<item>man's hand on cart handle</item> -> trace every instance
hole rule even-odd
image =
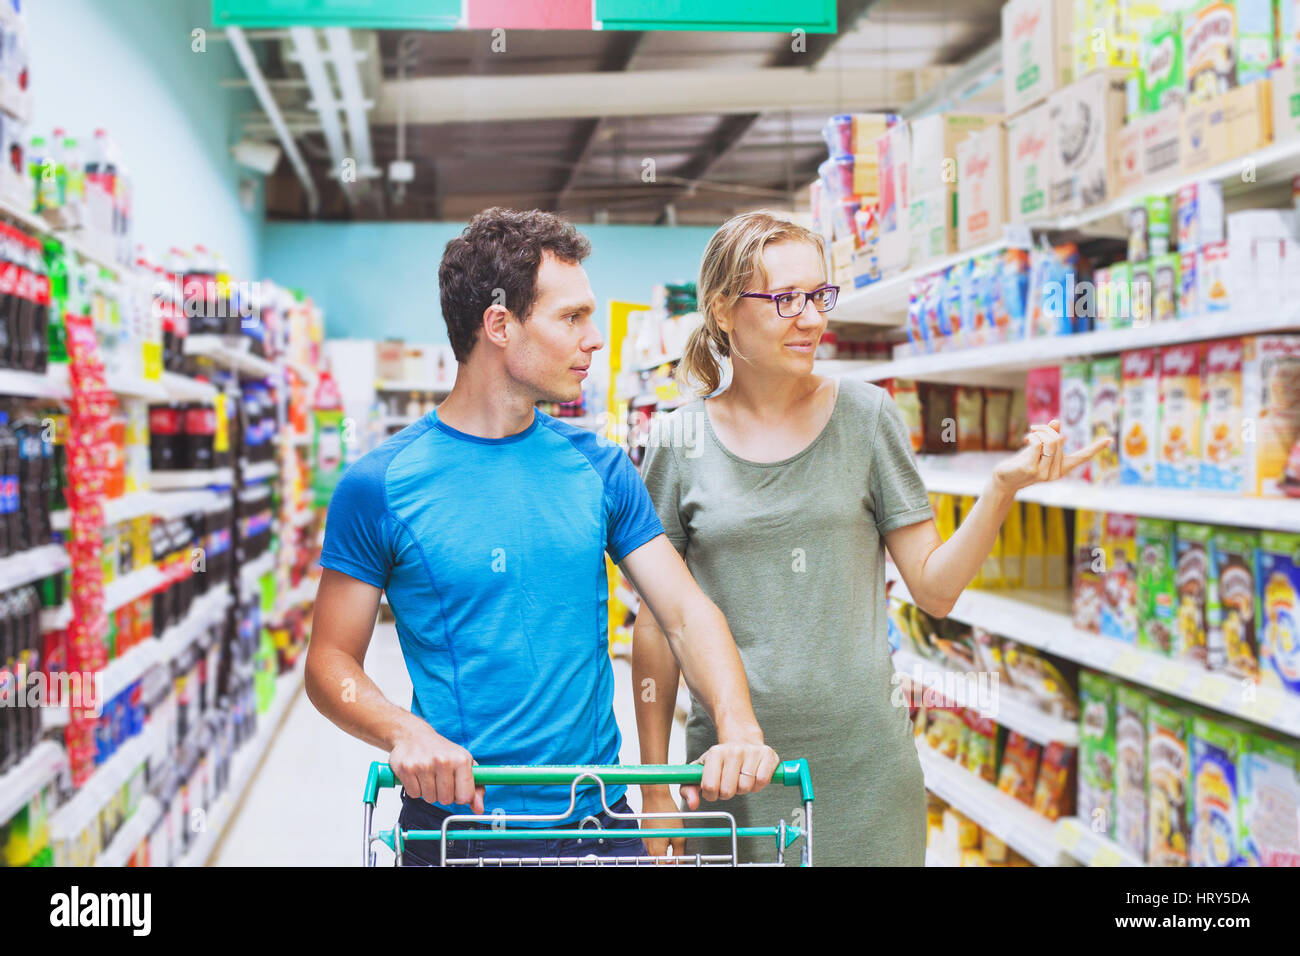
[[[738,742],[720,743],[710,748],[696,762],[705,765],[700,786],[683,785],[679,790],[689,810],[699,809],[701,797],[706,801],[728,800],[737,795],[760,792],[769,783],[780,761],[775,751],[761,742]]]
[[[420,726],[414,726],[398,740],[387,761],[408,795],[433,803],[470,805],[474,814],[484,814],[485,787],[475,786],[473,776],[474,759],[467,750],[443,737],[422,721]]]

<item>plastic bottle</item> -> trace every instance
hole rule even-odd
[[[8,592],[0,595],[0,679],[8,693],[13,694],[17,691],[14,667],[16,657],[14,633],[10,620],[10,602]],[[17,760],[17,744],[16,707],[0,707],[0,776],[9,770]]]
[[[150,449],[150,467],[154,470],[175,470],[180,468],[177,444],[180,432],[181,407],[174,405],[155,405],[150,408],[149,417]]]
[[[188,407],[184,414],[184,440],[187,451],[185,467],[201,470],[211,469],[213,465],[213,450],[216,422],[214,409],[209,405],[195,404]]]
[[[12,261],[15,266],[14,300],[15,316],[11,326],[13,334],[10,341],[11,367],[31,371],[35,365],[35,356],[31,353],[32,329],[35,307],[34,292],[35,284],[31,264],[31,248],[25,235],[16,229],[10,246]]]
[[[10,425],[8,412],[0,410],[0,558],[15,553],[17,538],[14,527],[17,515],[18,455],[17,439]]]
[[[17,367],[15,350],[18,303],[16,292],[18,269],[14,249],[17,237],[16,230],[7,224],[0,224],[0,367],[11,368]]]
[[[35,209],[37,213],[60,208],[55,155],[44,136],[33,136],[29,143],[27,158],[28,171],[33,182]]]
[[[19,531],[17,551],[25,550],[45,544],[50,541],[45,475],[45,455],[41,424],[35,417],[25,413],[13,423],[18,447],[18,502],[19,520],[16,524]]]
[[[29,349],[32,355],[31,370],[43,374],[48,366],[50,353],[49,338],[51,287],[50,277],[47,273],[42,245],[39,239],[30,238],[28,242],[29,255],[32,271],[32,295],[33,299],[31,336]]]
[[[165,266],[166,278],[171,290],[172,301],[171,305],[173,334],[173,363],[172,370],[183,374],[188,364],[185,352],[185,342],[190,331],[198,328],[190,319],[183,291],[182,279],[188,268],[184,252],[176,247],[172,247],[169,251]]]
[[[117,173],[115,151],[105,129],[95,129],[85,166],[85,183],[87,228],[103,233],[113,233]]]
[[[63,204],[69,221],[75,224],[84,222],[85,192],[85,178],[84,158],[76,137],[64,135],[60,145],[60,161],[63,171],[63,182],[61,188]]]
[[[220,316],[217,292],[216,267],[212,257],[204,246],[196,245],[188,259],[183,275],[182,285],[184,300],[185,313],[190,319],[190,329],[198,334],[221,334],[224,330],[222,326],[223,320]]]

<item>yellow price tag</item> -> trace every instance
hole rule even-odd
[[[1129,648],[1125,648],[1113,658],[1110,665],[1112,670],[1126,676],[1133,676],[1137,674],[1144,663],[1141,655]]]
[[[1067,851],[1072,851],[1077,848],[1081,838],[1081,833],[1078,824],[1072,821],[1065,821],[1059,826],[1057,835],[1058,841]]]
[[[1220,705],[1227,696],[1229,688],[1223,680],[1216,680],[1208,674],[1199,679],[1194,689],[1194,694],[1202,700],[1212,705]]]
[[[1184,670],[1171,662],[1165,662],[1156,670],[1155,681],[1162,689],[1173,690],[1179,686],[1184,675]]]
[[[1119,853],[1111,846],[1101,846],[1094,854],[1090,865],[1097,866],[1113,867],[1122,865],[1122,859]]]
[[[214,408],[216,420],[213,449],[214,454],[223,453],[229,450],[228,420],[225,407],[226,403],[226,395],[219,391],[214,398]]]

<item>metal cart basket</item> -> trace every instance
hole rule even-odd
[[[376,866],[375,842],[381,842],[396,853],[396,865],[402,865],[403,849],[409,840],[438,840],[443,866],[722,865],[739,866],[738,846],[740,840],[769,839],[776,842],[777,862],[748,865],[784,865],[785,850],[802,836],[801,866],[813,865],[812,813],[813,790],[806,760],[780,762],[771,783],[799,788],[802,807],[797,809],[793,825],[782,819],[772,826],[738,827],[732,813],[715,810],[682,811],[669,813],[619,813],[611,810],[606,793],[606,785],[700,785],[703,765],[625,766],[474,766],[475,785],[569,785],[569,809],[553,815],[453,814],[444,820],[440,830],[373,829],[373,816],[379,789],[399,786],[390,765],[377,761],[371,764],[366,782],[363,811],[364,829],[363,865]],[[729,841],[730,853],[663,856],[604,857],[581,855],[554,857],[503,857],[447,858],[449,841],[568,840],[626,839],[631,837],[652,838],[722,838]],[[562,824],[574,816],[579,788],[598,788],[604,813],[616,820],[676,819],[684,821],[718,821],[720,825],[617,829],[601,828],[599,819],[589,815],[578,823],[551,828],[509,826],[513,822]],[[454,828],[454,824],[490,824],[489,828]]]

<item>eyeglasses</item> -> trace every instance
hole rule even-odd
[[[742,293],[740,297],[744,297],[770,300],[774,302],[779,316],[786,318],[795,318],[805,310],[808,299],[812,300],[817,311],[825,313],[834,309],[840,286],[826,285],[810,292],[806,292],[797,290],[779,294],[757,293]]]

